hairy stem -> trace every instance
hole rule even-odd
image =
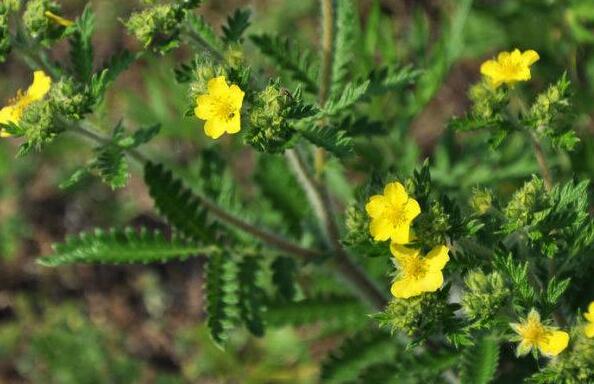
[[[538,139],[534,133],[530,132],[530,137],[533,147],[536,159],[538,163],[540,170],[541,175],[542,175],[545,187],[548,192],[552,189],[552,185],[553,185],[551,173],[545,157],[543,149]]]
[[[303,248],[289,241],[288,240],[269,231],[263,230],[251,224],[246,222],[226,211],[215,203],[203,196],[199,196],[201,203],[215,216],[223,222],[236,227],[252,235],[267,244],[285,252],[307,259],[319,257],[322,257],[326,254],[317,250]],[[71,125],[67,128],[72,132],[78,134],[94,142],[105,144],[110,142],[110,139],[79,125]],[[134,149],[126,149],[128,155],[142,166],[149,161],[147,157],[140,152]]]
[[[318,100],[321,107],[323,107],[327,100],[330,88],[332,77],[332,67],[335,29],[335,20],[333,0],[321,0],[322,28],[322,43],[320,84],[319,89]],[[326,158],[326,154],[324,148],[316,148],[314,155],[314,163],[316,175],[320,179],[322,176]]]

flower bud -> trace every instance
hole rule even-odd
[[[221,76],[227,77],[227,73],[224,68],[212,62],[209,58],[197,57],[194,63],[194,69],[192,73],[193,80],[190,85],[189,95],[191,100],[194,101],[198,95],[207,93],[207,84],[209,80]]]
[[[283,151],[292,137],[294,132],[293,128],[288,123],[286,117],[287,110],[291,101],[291,95],[287,92],[283,92],[278,85],[274,84],[268,86],[255,97],[254,103],[249,117],[250,125],[250,129],[247,134],[246,141],[256,149],[263,152],[278,153]]]
[[[59,24],[48,18],[47,13],[56,14],[60,14],[60,7],[58,3],[50,0],[31,0],[27,2],[25,11],[23,15],[23,22],[25,27],[32,37],[40,41],[43,45],[48,46],[53,42],[59,39],[62,35],[64,31],[64,26]]]
[[[533,217],[533,213],[538,210],[539,196],[541,196],[545,193],[543,181],[537,177],[533,177],[533,179],[525,184],[520,190],[516,191],[504,211],[504,213],[508,220],[508,230],[512,231],[523,227],[529,224]]]
[[[490,190],[486,189],[474,188],[472,196],[470,202],[472,209],[479,215],[483,215],[491,208],[493,200],[493,196]]]
[[[1,2],[0,4],[0,63],[5,61],[7,56],[10,52],[11,48],[9,27],[8,14],[9,8]]]
[[[56,111],[71,120],[79,120],[86,114],[91,112],[91,108],[92,100],[82,87],[78,86],[72,79],[62,79],[52,87],[49,96],[50,100]]]
[[[472,113],[473,117],[485,120],[493,119],[505,106],[507,95],[505,88],[494,88],[486,82],[479,82],[471,87],[469,93],[469,97],[473,104],[472,109]]]
[[[388,305],[383,313],[376,316],[382,326],[388,327],[393,333],[397,332],[401,332],[411,337],[422,337],[440,330],[443,323],[443,319],[449,315],[449,311],[448,304],[439,295],[427,293],[406,299],[393,298]]]
[[[145,48],[151,46],[155,51],[165,52],[173,47],[179,32],[179,25],[183,16],[183,9],[175,5],[168,4],[157,5],[139,12],[134,12],[125,23],[126,27],[135,38],[141,42]]]
[[[30,146],[37,148],[41,147],[41,145],[51,142],[54,138],[61,130],[55,125],[55,111],[52,104],[49,99],[44,99],[33,103],[26,107],[24,111],[23,116],[19,124],[24,131],[24,136]]]
[[[509,291],[505,285],[503,278],[498,272],[493,272],[488,275],[479,270],[475,270],[468,273],[465,279],[467,290],[463,296],[461,304],[467,316],[472,320],[477,322],[482,325],[491,320],[505,303],[509,295]]]

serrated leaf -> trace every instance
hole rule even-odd
[[[307,299],[297,302],[275,301],[268,304],[268,309],[264,316],[268,324],[281,326],[288,324],[299,325],[317,322],[339,323],[346,325],[363,325],[368,319],[366,310],[357,299],[342,297],[317,297],[315,298]]]
[[[340,94],[332,96],[324,106],[318,115],[321,117],[324,116],[333,116],[345,111],[352,107],[365,96],[370,83],[368,79],[359,84],[348,83]]]
[[[170,239],[165,238],[161,232],[149,230],[143,227],[138,230],[130,228],[120,229],[112,229],[108,231],[97,229],[89,233],[83,232],[75,236],[70,236],[63,243],[53,244],[53,254],[37,259],[40,264],[52,267],[76,263],[127,264],[165,262],[213,252],[215,248],[202,246],[174,237]]]
[[[70,53],[74,76],[78,79],[84,82],[91,78],[93,71],[93,49],[91,40],[94,28],[94,15],[89,5],[87,5],[80,16],[75,22],[75,28],[69,40],[70,42],[71,49]]]
[[[129,178],[128,167],[128,163],[126,158],[122,149],[112,144],[110,144],[100,147],[96,151],[96,158],[92,168],[96,169],[103,182],[111,186],[112,189],[122,188],[126,186]]]
[[[245,31],[250,25],[250,21],[251,11],[248,9],[236,9],[234,13],[227,18],[227,24],[223,26],[223,41],[227,44],[238,42],[242,42],[242,36]]]
[[[332,75],[331,94],[335,95],[341,92],[347,83],[349,73],[349,69],[352,65],[355,58],[356,50],[356,44],[360,34],[359,16],[356,2],[353,0],[343,0],[335,3],[336,23],[335,31],[334,52],[332,63]]]
[[[497,369],[499,358],[499,343],[493,336],[485,336],[477,344],[464,350],[462,354],[461,365],[461,371],[460,378],[461,384],[488,384],[493,380]]]
[[[265,55],[274,61],[281,71],[287,72],[298,83],[304,85],[304,90],[313,93],[317,93],[318,88],[317,83],[317,65],[312,53],[302,48],[297,47],[287,38],[266,34],[260,35],[251,35],[250,39],[260,50]]]
[[[233,328],[234,324],[237,320],[239,314],[237,306],[238,300],[237,266],[233,261],[227,251],[215,253],[209,257],[205,270],[205,288],[207,315],[207,324],[213,341],[222,348],[228,337],[229,330]]]
[[[166,218],[168,222],[187,238],[198,240],[208,244],[215,242],[215,230],[213,224],[208,221],[206,209],[202,205],[200,198],[194,195],[189,189],[185,188],[181,180],[174,177],[171,171],[166,170],[162,165],[149,162],[145,165],[145,181],[149,189],[149,193],[153,199],[157,208],[162,215]]]
[[[135,148],[143,144],[148,142],[159,133],[160,129],[160,124],[155,124],[144,128],[140,128],[134,132],[131,136],[128,136],[117,141],[118,146],[126,149]]]
[[[260,283],[258,273],[259,275],[261,267],[259,260],[256,256],[244,256],[239,265],[239,271],[238,276],[240,288],[239,289],[239,298],[240,316],[249,331],[256,336],[264,336],[263,312],[265,297],[265,293]]]
[[[293,258],[286,256],[278,256],[271,265],[272,273],[272,281],[276,288],[276,296],[282,300],[293,301],[296,295],[295,278],[297,271],[297,266],[295,261]]]
[[[298,131],[301,135],[314,144],[325,149],[339,157],[346,156],[352,152],[353,148],[352,138],[347,135],[347,132],[335,128],[330,126],[319,126],[312,124],[299,126]]]

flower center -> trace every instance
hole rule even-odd
[[[403,263],[402,267],[404,274],[407,278],[419,279],[423,278],[426,272],[426,267],[424,261],[420,257],[416,256],[411,257],[407,258],[406,262]]]
[[[228,121],[234,118],[236,114],[236,110],[232,104],[223,100],[219,99],[217,105],[218,103],[218,107],[216,113],[217,118],[223,120]]]
[[[405,223],[406,219],[405,214],[405,204],[400,204],[402,205],[391,205],[388,214],[391,223],[396,227],[401,225]]]
[[[536,344],[544,338],[545,338],[547,333],[545,329],[539,322],[535,322],[531,321],[528,324],[523,332],[522,331],[522,336],[524,340],[531,344]]]

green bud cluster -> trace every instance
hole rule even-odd
[[[422,241],[422,245],[431,248],[438,245],[446,243],[446,236],[451,227],[450,216],[442,204],[438,201],[433,201],[431,204],[430,209],[417,218],[414,224],[414,233],[417,240]]]
[[[540,137],[548,137],[554,146],[569,150],[573,149],[575,145],[579,140],[572,129],[572,123],[573,119],[569,114],[570,107],[569,96],[569,87],[570,83],[564,74],[558,82],[552,85],[544,92],[539,95],[531,108],[527,119],[530,125]]]
[[[294,130],[289,124],[287,120],[287,115],[292,101],[289,92],[284,92],[277,84],[272,84],[256,95],[249,117],[250,125],[250,129],[247,134],[246,141],[259,151],[263,152],[278,153],[283,151],[293,136]]]
[[[179,26],[184,14],[183,8],[173,4],[162,4],[137,12],[133,13],[125,23],[125,25],[129,32],[146,47],[152,47],[155,51],[165,52],[174,47],[180,31]]]
[[[23,129],[24,137],[31,148],[39,148],[44,144],[50,143],[61,130],[57,127],[55,119],[56,115],[53,105],[49,99],[44,99],[31,104],[25,109],[19,125]]]
[[[2,3],[2,5],[6,7],[9,12],[17,12],[20,10],[21,6],[22,0],[3,0]]]
[[[491,191],[487,189],[475,188],[471,197],[470,204],[471,207],[476,214],[481,215],[485,214],[492,206],[493,202],[493,195]]]
[[[510,232],[523,227],[531,223],[535,212],[539,210],[540,203],[539,197],[545,194],[544,185],[542,180],[534,176],[531,181],[525,183],[523,187],[514,193],[513,197],[504,210],[504,214],[508,221],[505,228]]]
[[[486,326],[495,316],[498,312],[505,304],[510,292],[506,286],[502,275],[496,271],[489,274],[486,274],[480,270],[474,270],[469,272],[465,279],[467,289],[462,299],[461,303],[465,313],[478,327]]]
[[[208,58],[196,58],[194,65],[194,69],[192,72],[192,76],[193,80],[190,85],[189,92],[192,103],[194,103],[197,96],[207,93],[207,84],[210,79],[220,76],[227,76],[225,68],[216,64]]]
[[[476,84],[471,87],[469,93],[469,97],[472,102],[472,116],[481,120],[487,120],[498,119],[500,113],[507,103],[507,91],[502,87],[495,89],[490,85],[484,81]]]
[[[58,15],[60,12],[60,7],[57,2],[49,0],[31,0],[27,2],[25,11],[23,15],[23,22],[25,27],[32,37],[40,41],[43,45],[48,46],[53,42],[61,38],[65,28],[51,20],[46,15],[47,10],[48,11]]]
[[[411,337],[419,337],[439,331],[443,324],[441,320],[449,316],[449,309],[447,304],[440,295],[430,294],[423,294],[407,299],[403,299],[393,298],[383,312],[376,316],[381,326],[389,328],[392,333],[401,332]]]
[[[5,61],[7,56],[10,52],[11,48],[9,28],[9,22],[8,17],[9,9],[4,3],[0,3],[0,63]]]
[[[49,96],[50,101],[55,108],[55,110],[70,120],[80,120],[85,114],[90,113],[93,101],[87,92],[79,85],[71,79],[63,79],[52,86]]]

